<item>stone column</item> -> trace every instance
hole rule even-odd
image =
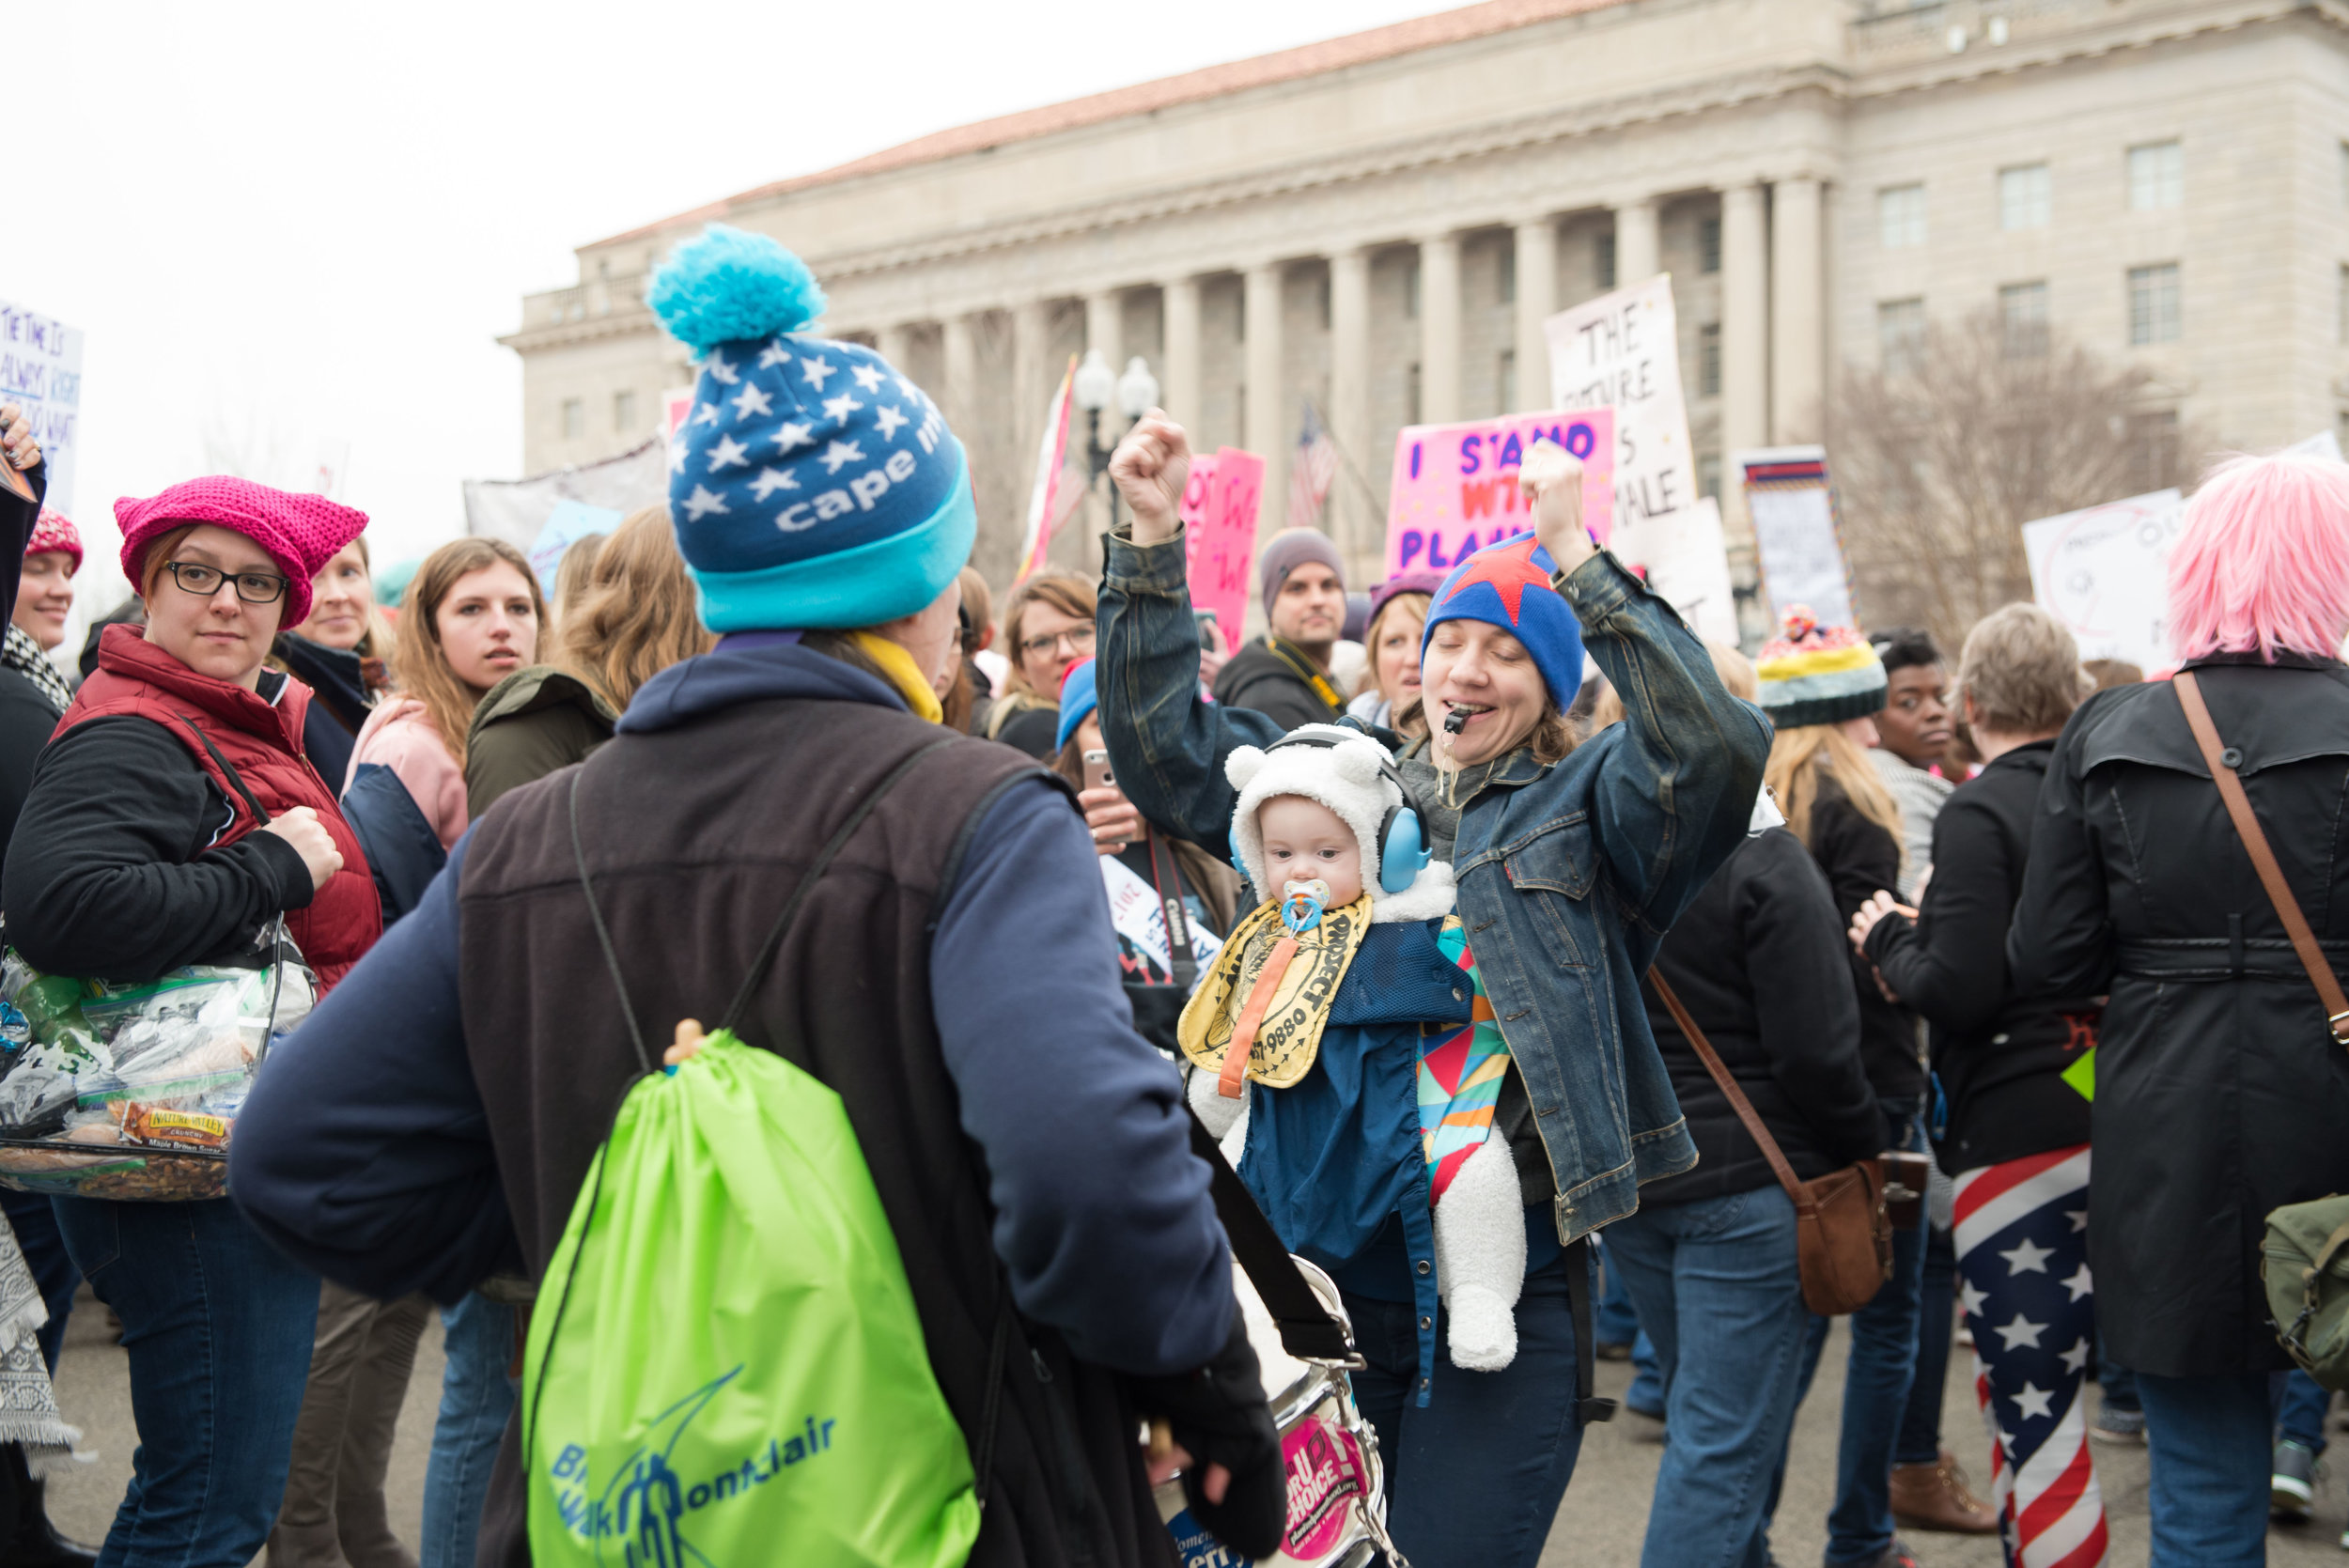
[[[1457,235],[1446,233],[1422,239],[1420,261],[1420,306],[1422,329],[1422,423],[1434,424],[1460,419],[1461,336],[1460,242]]]
[[[1822,434],[1825,373],[1822,183],[1815,179],[1798,178],[1778,180],[1773,193],[1771,232],[1771,427],[1773,442],[1787,444],[1816,442]]]
[[[880,328],[877,335],[879,351],[891,365],[901,372],[907,371],[910,360],[913,334],[910,324],[900,323]]]
[[[1371,374],[1370,253],[1358,247],[1330,256],[1330,406],[1326,411],[1341,458],[1323,512],[1346,564],[1348,582],[1357,582],[1361,572],[1375,568],[1378,544],[1366,501],[1347,466],[1372,472],[1369,383]]]
[[[1615,210],[1616,287],[1627,287],[1646,281],[1660,272],[1660,245],[1657,205],[1652,198],[1626,204]]]
[[[1259,516],[1259,536],[1284,527],[1289,449],[1296,437],[1283,379],[1283,265],[1276,260],[1249,268],[1244,274],[1246,422],[1245,448],[1262,457],[1266,465]]]
[[[970,434],[975,434],[976,425],[978,380],[976,341],[972,318],[968,315],[950,315],[941,322],[943,376],[941,402],[950,424],[967,427]]]
[[[1162,285],[1163,365],[1161,372],[1161,403],[1170,415],[1196,434],[1202,415],[1200,284],[1198,278],[1187,276],[1168,280]]]
[[[1722,505],[1736,535],[1750,534],[1742,488],[1729,457],[1739,449],[1765,446],[1768,439],[1767,268],[1763,192],[1759,185],[1746,185],[1723,191],[1721,200]]]
[[[1046,354],[1049,333],[1048,303],[1037,299],[1015,305],[1012,310],[1013,353],[1012,426],[1021,458],[1023,478],[1028,473],[1043,425],[1050,390]]]
[[[1517,408],[1506,411],[1536,411],[1550,408],[1549,349],[1543,323],[1557,311],[1556,287],[1557,227],[1554,219],[1547,215],[1517,225],[1514,228],[1517,326],[1515,353]]]

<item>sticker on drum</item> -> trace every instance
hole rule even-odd
[[[1370,1483],[1361,1451],[1353,1435],[1340,1425],[1335,1401],[1316,1410],[1282,1435],[1287,1477],[1287,1521],[1283,1543],[1286,1556],[1301,1563],[1320,1560],[1352,1537],[1357,1502],[1370,1495]]]
[[[1182,1568],[1247,1568],[1247,1560],[1221,1544],[1191,1516],[1186,1507],[1165,1521],[1174,1540]]]

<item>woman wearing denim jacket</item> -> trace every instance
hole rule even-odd
[[[1391,1497],[1423,1485],[1450,1493],[1453,1534],[1411,1549],[1418,1566],[1530,1564],[1539,1556],[1579,1447],[1566,1282],[1588,1264],[1580,1239],[1636,1208],[1639,1184],[1689,1169],[1696,1156],[1640,1001],[1638,983],[1670,924],[1745,834],[1769,737],[1759,713],[1723,689],[1704,647],[1658,597],[1591,541],[1579,522],[1579,466],[1557,449],[1538,446],[1523,471],[1539,541],[1557,569],[1546,579],[1531,549],[1489,552],[1496,620],[1459,617],[1430,628],[1422,655],[1432,737],[1406,749],[1398,767],[1426,810],[1429,849],[1455,864],[1460,912],[1512,1059],[1496,1119],[1510,1141],[1527,1206],[1548,1206],[1563,1255],[1528,1280],[1518,1309],[1520,1343],[1530,1343],[1535,1312],[1560,1319],[1547,1340],[1555,1349],[1422,1407],[1408,1399],[1388,1470]],[[1097,642],[1107,747],[1119,783],[1146,818],[1223,855],[1237,796],[1222,763],[1240,745],[1268,745],[1281,730],[1264,715],[1203,704],[1196,695],[1197,649],[1177,508],[1190,460],[1182,428],[1155,410],[1128,432],[1111,467],[1135,519],[1130,538],[1110,539]],[[1560,717],[1580,670],[1546,671],[1510,629],[1523,596],[1556,592],[1572,611],[1588,651],[1626,700],[1627,722],[1574,747]],[[1369,1358],[1416,1368],[1416,1322],[1361,1322]],[[1377,1371],[1359,1376],[1367,1398],[1378,1394]],[[1392,1357],[1372,1340],[1399,1339]]]

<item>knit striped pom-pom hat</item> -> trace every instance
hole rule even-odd
[[[1875,713],[1886,706],[1888,680],[1879,656],[1855,627],[1820,625],[1808,606],[1790,605],[1783,614],[1781,636],[1764,644],[1756,666],[1760,704],[1777,729],[1840,722]]]

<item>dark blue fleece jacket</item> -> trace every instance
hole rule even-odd
[[[1013,784],[979,821],[935,928],[929,969],[944,1060],[959,1094],[962,1125],[986,1154],[996,1240],[1021,1312],[1061,1332],[1081,1358],[1131,1374],[1162,1375],[1198,1368],[1222,1347],[1235,1312],[1225,1239],[1209,1200],[1207,1169],[1191,1152],[1176,1071],[1133,1031],[1102,881],[1086,830],[1061,793],[1040,777]],[[445,1302],[518,1256],[460,1023],[459,898],[469,835],[412,915],[398,923],[265,1065],[237,1128],[230,1191],[257,1228],[300,1262],[340,1282],[385,1299],[420,1289]],[[625,732],[658,731],[743,702],[800,696],[903,706],[879,681],[825,656],[754,633],[661,674],[639,692],[618,726]]]

